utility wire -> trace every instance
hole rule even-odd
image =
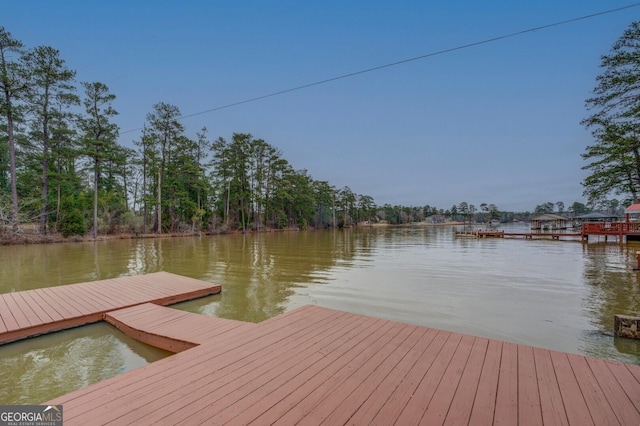
[[[448,53],[498,41],[541,30],[564,25],[575,22],[613,13],[640,6],[640,2],[628,5],[578,17],[523,30],[487,39],[446,49],[402,60],[357,71],[322,80],[267,94],[232,103],[227,104],[191,114],[182,116],[177,119],[180,120],[245,104],[272,97],[340,80],[375,71]],[[144,129],[142,127],[121,132],[119,134],[125,134]]]

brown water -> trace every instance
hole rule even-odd
[[[38,404],[69,392],[109,378],[121,373],[147,364],[170,355],[170,353],[148,346],[117,332],[105,323],[97,323],[13,343],[0,347],[0,404]]]
[[[133,240],[118,240],[87,243],[0,247],[0,293],[159,271],[168,271],[223,285],[223,294],[177,305],[181,309],[226,318],[257,322],[308,303],[342,310],[547,348],[640,364],[640,346],[637,341],[612,338],[613,315],[617,313],[636,314],[640,305],[640,274],[633,269],[636,265],[635,253],[640,245],[596,242],[506,239],[454,239],[452,227],[375,228],[340,231],[323,231]],[[45,356],[55,362],[69,361],[69,367],[53,365],[55,370],[72,370],[76,364],[116,373],[165,356],[151,347],[127,345],[133,353],[141,351],[138,362],[126,363],[133,355],[119,356],[126,362],[111,367],[123,349],[118,331],[109,331],[114,335],[106,339],[98,338],[91,351],[99,362],[81,351],[77,357],[67,357],[68,345]],[[18,344],[0,346],[0,358],[21,357],[24,363],[17,367],[14,361],[0,364],[0,389],[10,388],[14,396],[27,395],[31,385],[14,385],[18,382],[34,384],[37,358],[28,347],[15,349]],[[24,372],[5,382],[6,368]],[[54,345],[62,333],[46,336],[46,345]],[[47,393],[29,400],[34,403],[50,399]],[[72,385],[83,387],[88,381],[80,381]],[[0,403],[6,403],[0,390]],[[529,229],[511,227],[512,231]]]

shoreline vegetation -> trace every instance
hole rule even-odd
[[[369,195],[357,193],[348,186],[338,187],[325,180],[316,180],[308,170],[294,166],[275,145],[250,133],[234,132],[230,139],[209,133],[204,122],[200,129],[188,128],[180,121],[183,115],[179,107],[160,100],[151,106],[140,134],[125,143],[120,140],[120,129],[114,121],[116,96],[104,82],[78,81],[76,70],[68,66],[58,50],[50,46],[27,47],[0,25],[0,86],[13,97],[0,100],[0,244],[32,244],[58,242],[93,241],[114,238],[134,238],[316,229],[349,228],[364,223],[408,224],[428,221],[465,220],[469,222],[528,220],[531,213],[499,211],[497,205],[487,202],[476,205],[464,201],[447,209],[425,206],[380,205]],[[564,202],[544,203],[545,209],[563,208]]]
[[[544,202],[531,212],[500,211],[496,204],[462,202],[447,209],[430,206],[379,205],[372,196],[355,192],[348,186],[339,188],[326,181],[314,179],[308,170],[295,167],[276,146],[249,133],[234,132],[229,139],[210,135],[205,125],[195,132],[182,124],[180,107],[160,101],[150,107],[140,136],[124,144],[120,140],[120,129],[114,121],[117,112],[112,105],[117,98],[103,82],[77,82],[76,70],[69,68],[58,50],[50,46],[26,47],[0,25],[0,84],[6,95],[0,103],[0,245],[96,241],[109,239],[146,238],[357,227],[362,226],[397,226],[429,222],[466,224],[529,222],[532,215],[555,213],[574,217],[598,210],[621,216],[625,205],[638,201],[640,166],[631,159],[634,145],[637,103],[632,102],[624,108],[614,108],[626,92],[633,91],[637,68],[629,67],[640,39],[640,22],[633,22],[602,62],[603,73],[591,99],[585,102],[595,113],[581,123],[592,131],[596,141],[582,157],[593,162],[582,168],[593,173],[583,181],[589,207],[577,200],[566,209],[564,201]],[[607,198],[615,193],[628,198],[620,200]],[[624,85],[610,83],[622,78]]]
[[[289,228],[277,229],[272,229],[252,230],[246,231],[238,230],[216,231],[175,232],[171,233],[126,233],[99,235],[95,238],[90,235],[65,237],[59,233],[55,233],[44,235],[31,232],[13,235],[0,235],[0,245],[19,245],[42,244],[69,243],[76,243],[128,239],[166,238],[187,237],[196,237],[216,235],[224,235],[250,233],[279,232],[296,232],[302,230],[299,228]],[[419,222],[407,224],[372,223],[361,223],[353,226],[350,228],[383,227],[431,226],[461,226],[466,224],[463,222],[455,221],[436,223],[426,222]],[[309,231],[319,230],[321,229],[309,228]],[[473,224],[476,225],[486,225],[484,224]],[[467,221],[466,225],[470,225]]]

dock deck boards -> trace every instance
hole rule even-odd
[[[64,404],[64,424],[380,424],[546,424],[561,425],[640,424],[640,366],[627,364],[471,336],[311,306],[302,307],[257,324],[208,317],[159,306],[220,292],[220,286],[168,273],[159,273],[12,293],[0,294],[0,343],[104,319],[127,334],[142,341],[177,353],[167,358],[54,399],[47,404]]]
[[[314,424],[565,424],[640,424],[640,366],[553,351],[347,313],[314,306],[304,306],[261,323],[244,326],[222,319],[200,318],[202,326],[196,325],[198,314],[170,313],[171,309],[142,305],[107,315],[138,330],[170,334],[199,345],[164,359],[52,400],[46,404],[64,404],[64,424]],[[210,334],[197,332],[217,325],[225,330]],[[186,328],[179,332],[182,323],[194,328],[192,335]]]
[[[210,339],[229,332],[238,333],[240,329],[255,326],[251,323],[206,316],[164,307],[151,303],[147,303],[106,313],[104,317],[105,321],[119,329],[129,336],[148,344],[176,353],[189,349],[205,342]]]
[[[118,309],[150,302],[161,305],[166,305],[221,292],[221,286],[194,279],[165,272],[159,272],[140,276],[127,276],[113,279],[45,288],[12,293],[0,294],[0,344],[53,331],[69,328],[102,320],[105,313]]]

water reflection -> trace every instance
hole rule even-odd
[[[617,341],[611,335],[614,313],[636,313],[640,300],[640,276],[633,268],[640,245],[597,242],[507,239],[454,238],[452,226],[414,226],[402,228],[372,228],[336,231],[321,231],[104,241],[93,243],[0,247],[0,288],[2,292],[152,272],[161,270],[222,284],[222,295],[180,306],[193,312],[246,321],[258,322],[303,304],[312,303],[332,308],[564,351],[594,355],[629,362],[640,362],[637,344]],[[528,230],[514,227],[506,231],[516,232]]]
[[[585,338],[585,352],[591,355],[608,358],[613,357],[629,362],[638,362],[639,347],[637,341],[614,338],[611,333],[615,314],[637,315],[640,304],[640,272],[633,269],[637,266],[636,253],[640,248],[637,243],[631,243],[624,245],[598,242],[583,245],[584,270],[583,281],[588,290],[583,302],[583,308],[589,321],[595,329],[603,331],[598,335],[590,335]]]
[[[169,353],[143,344],[128,337],[106,324],[98,323],[0,346],[0,404],[38,404],[121,373],[144,365],[170,355]]]
[[[312,283],[321,283],[331,278],[325,274],[335,263],[337,259],[347,260],[353,255],[348,253],[348,244],[339,238],[328,238],[325,232],[312,232],[310,233],[288,233],[249,235],[235,235],[222,238],[209,238],[206,244],[202,244],[198,252],[191,253],[186,259],[199,258],[203,268],[201,272],[209,281],[223,283],[223,296],[216,309],[216,316],[254,322],[258,322],[283,312],[286,307],[286,301],[294,293],[294,288]]]

